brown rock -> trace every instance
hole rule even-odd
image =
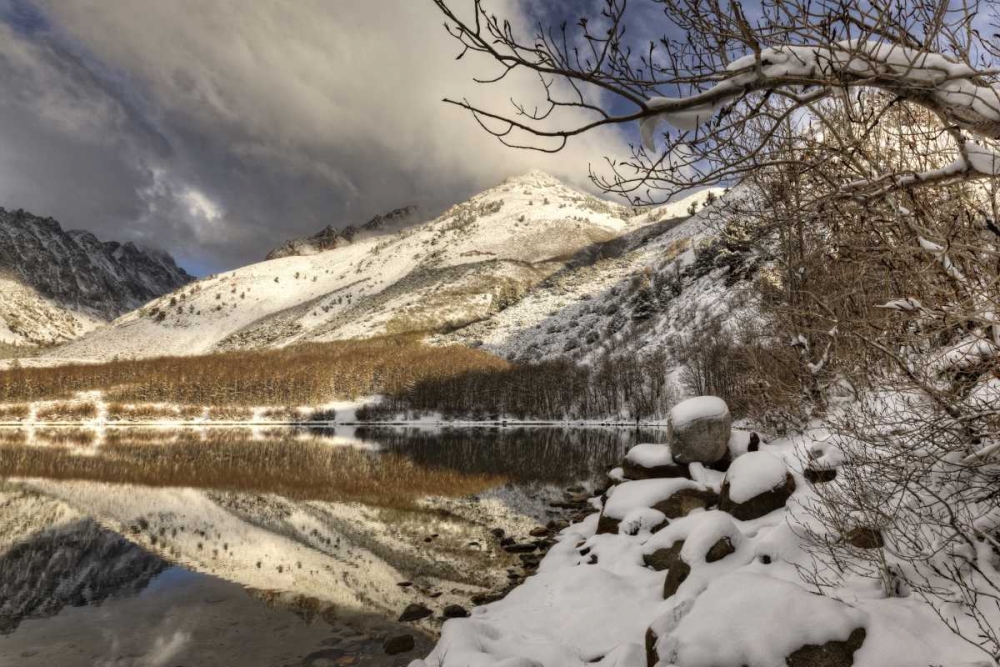
[[[735,549],[729,537],[722,537],[708,550],[705,556],[706,562],[716,562],[735,552]]]
[[[658,549],[652,553],[643,555],[644,564],[656,571],[666,571],[670,566],[679,556],[679,552],[684,541],[676,543],[669,548],[664,548]]]
[[[660,478],[685,478],[689,477],[689,473],[688,466],[683,464],[664,465],[649,467],[643,467],[625,459],[622,466],[624,477],[630,480],[636,480]]]
[[[656,647],[658,638],[651,628],[647,628],[645,635],[645,644],[647,667],[654,667],[660,661]]]
[[[469,617],[469,612],[464,608],[455,604],[447,605],[443,610],[442,614],[446,619],[461,618]]]
[[[679,490],[666,499],[655,504],[651,507],[661,512],[669,519],[681,518],[695,509],[705,509],[718,503],[719,496],[712,491],[687,488]],[[602,513],[599,519],[596,534],[614,534],[618,532],[620,520],[609,517]],[[657,528],[662,528],[665,524]]]
[[[723,481],[719,503],[719,509],[728,513],[735,518],[746,521],[762,517],[779,508],[783,507],[796,488],[794,480],[791,474],[786,474],[784,483],[775,488],[760,494],[742,503],[737,503],[729,498],[729,481]]]
[[[680,556],[680,549],[684,542],[681,542],[677,547],[677,551],[676,556],[668,566],[667,575],[664,582],[663,594],[664,600],[675,594],[681,585],[691,573],[691,568]]]
[[[821,645],[806,645],[798,649],[786,657],[786,666],[791,667],[851,667],[853,663],[853,655],[862,645],[866,637],[866,629],[857,627],[851,634],[846,641],[831,641]]]
[[[653,505],[653,509],[660,510],[669,520],[685,516],[695,509],[705,509],[718,503],[720,497],[712,491],[695,489],[682,489],[665,500]]]
[[[433,615],[432,611],[424,605],[417,603],[410,603],[404,610],[399,619],[400,622],[410,622],[423,619]]]

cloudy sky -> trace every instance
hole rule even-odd
[[[505,88],[474,86],[470,76],[491,71],[487,62],[473,58],[454,59],[459,49],[442,29],[442,18],[429,0],[0,0],[0,205],[53,216],[69,228],[87,228],[103,238],[134,241],[170,250],[187,269],[199,275],[255,261],[283,239],[314,232],[326,225],[361,223],[377,213],[415,202],[431,213],[517,173],[538,167],[577,184],[586,184],[587,164],[625,150],[622,137],[606,133],[580,139],[556,157],[507,149],[482,132],[469,116],[440,102],[445,95],[504,103],[511,94],[530,97],[536,83],[530,78],[514,80]],[[526,25],[541,3],[494,0],[490,6]],[[582,3],[560,0],[544,5],[550,14],[566,10],[571,20]]]

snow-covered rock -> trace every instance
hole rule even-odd
[[[725,401],[720,398],[712,396],[701,396],[684,400],[673,407],[670,411],[668,419],[668,440],[674,461],[689,463],[695,462],[712,463],[720,460],[728,454],[731,432],[731,416]]]
[[[623,473],[626,478],[634,480],[661,478],[688,477],[688,469],[686,465],[675,463],[669,446],[662,444],[637,444],[626,455],[623,462]]]
[[[727,471],[721,490],[720,508],[725,511],[742,520],[749,520],[761,517],[783,506],[795,489],[795,483],[784,462],[768,452],[759,451],[748,453],[736,459]]]
[[[651,631],[655,639],[655,655],[659,665],[682,665],[686,667],[772,667],[778,665],[828,665],[832,667],[851,667],[853,655],[865,639],[866,614],[838,601],[810,593],[796,584],[760,574],[740,572],[720,577],[705,590],[678,622],[675,614],[668,613],[652,624]],[[802,657],[815,656],[810,652],[791,657],[805,647],[826,645],[838,641],[842,646],[830,645],[826,651],[838,657],[828,662],[801,662]]]
[[[695,509],[705,508],[717,500],[717,496],[703,486],[687,479],[650,479],[626,482],[612,488],[603,509],[598,528],[598,533],[616,532],[619,524],[636,508],[652,508],[660,512],[668,518],[676,518],[687,514]]]

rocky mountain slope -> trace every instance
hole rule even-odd
[[[637,211],[576,190],[539,171],[509,180],[447,211],[435,220],[390,234],[375,236],[356,235],[349,243],[337,242],[332,250],[320,251],[312,241],[298,246],[304,253],[287,255],[199,281],[167,295],[54,353],[61,358],[101,359],[119,355],[193,354],[219,350],[285,345],[298,342],[323,341],[405,332],[461,332],[485,325],[549,285],[588,280],[610,265],[618,275],[629,274],[630,256],[680,227],[693,208],[701,208],[708,195],[703,192],[654,210]]]
[[[165,253],[142,249],[131,243],[102,242],[89,232],[63,229],[53,218],[42,218],[20,210],[10,211],[0,208],[0,323],[0,342],[19,344],[47,344],[73,339],[100,324],[138,307],[150,300],[190,282],[192,278]]]
[[[413,223],[418,210],[416,206],[405,206],[386,213],[377,215],[359,227],[352,225],[339,229],[329,225],[318,233],[308,237],[290,240],[268,253],[265,259],[269,260],[292,256],[310,255],[331,250],[372,234],[386,231],[390,228]]]

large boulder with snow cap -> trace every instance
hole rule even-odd
[[[795,489],[795,483],[784,462],[767,452],[758,451],[748,453],[736,459],[729,468],[721,488],[719,508],[740,520],[751,520],[764,516],[777,509],[782,508]]]
[[[673,460],[679,463],[714,463],[724,458],[728,454],[731,431],[731,417],[727,404],[721,398],[710,396],[702,396],[685,400],[673,407],[668,414],[668,441]]]
[[[625,478],[633,480],[688,477],[688,466],[674,462],[670,447],[664,444],[638,444],[629,450],[623,462],[623,473]]]

